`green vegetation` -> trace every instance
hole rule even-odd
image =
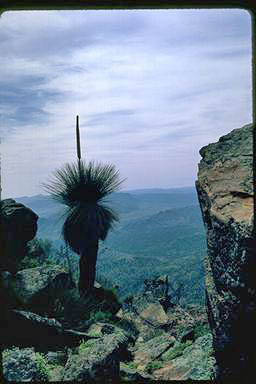
[[[195,339],[197,339],[197,338],[205,335],[211,332],[211,331],[208,324],[197,324],[195,327],[194,331]]]
[[[79,354],[88,354],[90,349],[91,349],[91,347],[95,344],[95,340],[86,340],[88,341],[82,340],[78,348]]]
[[[130,362],[122,363],[125,367],[135,370],[137,369],[138,365],[139,364],[133,361]]]
[[[18,266],[18,270],[20,270],[28,268],[38,267],[44,265],[50,265],[54,263],[54,262],[51,258],[52,253],[54,252],[53,248],[53,244],[52,240],[39,238],[35,238],[29,242],[27,246],[25,259],[21,260]]]
[[[106,312],[99,311],[95,312],[92,312],[90,315],[90,319],[93,323],[95,322],[102,321],[106,321],[106,322],[110,320],[113,316],[113,314],[109,312]]]
[[[195,190],[194,188],[171,190],[142,191],[126,193],[113,193],[108,204],[120,212],[120,222],[114,231],[110,232],[104,244],[100,245],[97,260],[97,279],[102,276],[119,286],[117,293],[122,300],[129,295],[137,294],[142,291],[144,280],[156,274],[160,275],[167,274],[171,283],[175,284],[184,283],[183,300],[180,304],[195,303],[204,304],[204,275],[203,260],[206,250],[205,232]],[[38,237],[52,239],[55,249],[59,249],[62,243],[59,235],[62,223],[57,213],[58,205],[49,197],[41,195],[17,200],[32,208],[39,216],[39,223]],[[79,256],[70,251],[70,257],[72,265],[72,273],[77,282],[79,279]],[[58,263],[62,263],[57,250],[51,254],[52,260]]]
[[[6,349],[5,348],[2,352],[2,358],[4,359],[8,358],[11,354],[12,353],[12,349],[10,348]]]
[[[191,345],[193,342],[192,340],[188,340],[184,343],[180,343],[175,346],[171,348],[166,352],[162,355],[162,358],[165,362],[166,360],[168,361],[176,358],[182,355],[185,348]]]
[[[156,361],[151,361],[148,363],[147,364],[145,368],[146,370],[149,374],[154,373],[152,372],[163,367],[163,362],[158,360],[154,360]]]
[[[51,367],[47,362],[45,358],[41,353],[37,352],[35,353],[36,357],[36,363],[40,373],[40,381],[49,381],[49,377],[50,373],[49,372]]]

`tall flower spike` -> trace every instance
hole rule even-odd
[[[79,117],[77,114],[76,119],[76,133],[77,149],[77,154],[78,162],[79,172],[81,168],[81,154],[80,139],[79,122]]]

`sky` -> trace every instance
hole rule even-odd
[[[45,194],[42,184],[50,179],[55,170],[76,159],[76,146],[75,129],[76,115],[80,116],[80,128],[82,156],[85,160],[95,160],[116,166],[122,178],[127,178],[123,185],[123,190],[143,188],[165,188],[193,186],[197,177],[200,147],[218,141],[219,137],[252,121],[251,17],[245,10],[152,10],[72,11],[21,11],[3,13],[0,19],[0,48],[1,56],[0,79],[0,124],[2,179],[2,198]]]

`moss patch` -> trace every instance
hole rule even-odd
[[[171,348],[160,357],[165,361],[168,361],[176,358],[182,355],[185,348],[191,345],[192,345],[193,342],[190,340],[189,340],[184,343],[177,344],[177,345],[172,348]]]
[[[157,370],[163,367],[163,361],[155,360],[156,361],[151,361],[148,363],[147,364],[145,368],[146,370],[149,374],[153,373],[153,371]]]

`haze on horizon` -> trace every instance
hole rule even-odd
[[[168,188],[194,186],[200,157],[199,151],[202,146],[218,141],[219,137],[252,121],[252,74],[251,19],[249,13],[241,9],[209,10],[171,10],[61,11],[5,12],[0,19],[0,48],[2,59],[0,73],[0,127],[2,167],[2,198],[46,194],[41,185],[47,181],[54,171],[65,163],[76,160],[75,123],[76,114],[80,116],[82,155],[86,159],[115,164],[126,181],[121,189],[125,191],[146,188]]]
[[[158,187],[154,188],[149,188],[129,189],[123,189],[123,188],[117,193],[139,193],[143,192],[148,193],[158,193],[156,192],[163,193],[169,193],[171,189],[171,192],[176,192],[174,191],[182,189],[185,191],[186,189],[189,193],[193,188],[196,192],[195,186],[183,186],[185,187],[181,187],[161,188]],[[46,197],[50,197],[49,193],[44,192],[43,193],[39,193],[35,195],[25,195],[9,196],[9,198],[19,199],[24,198],[32,198],[41,196]]]

